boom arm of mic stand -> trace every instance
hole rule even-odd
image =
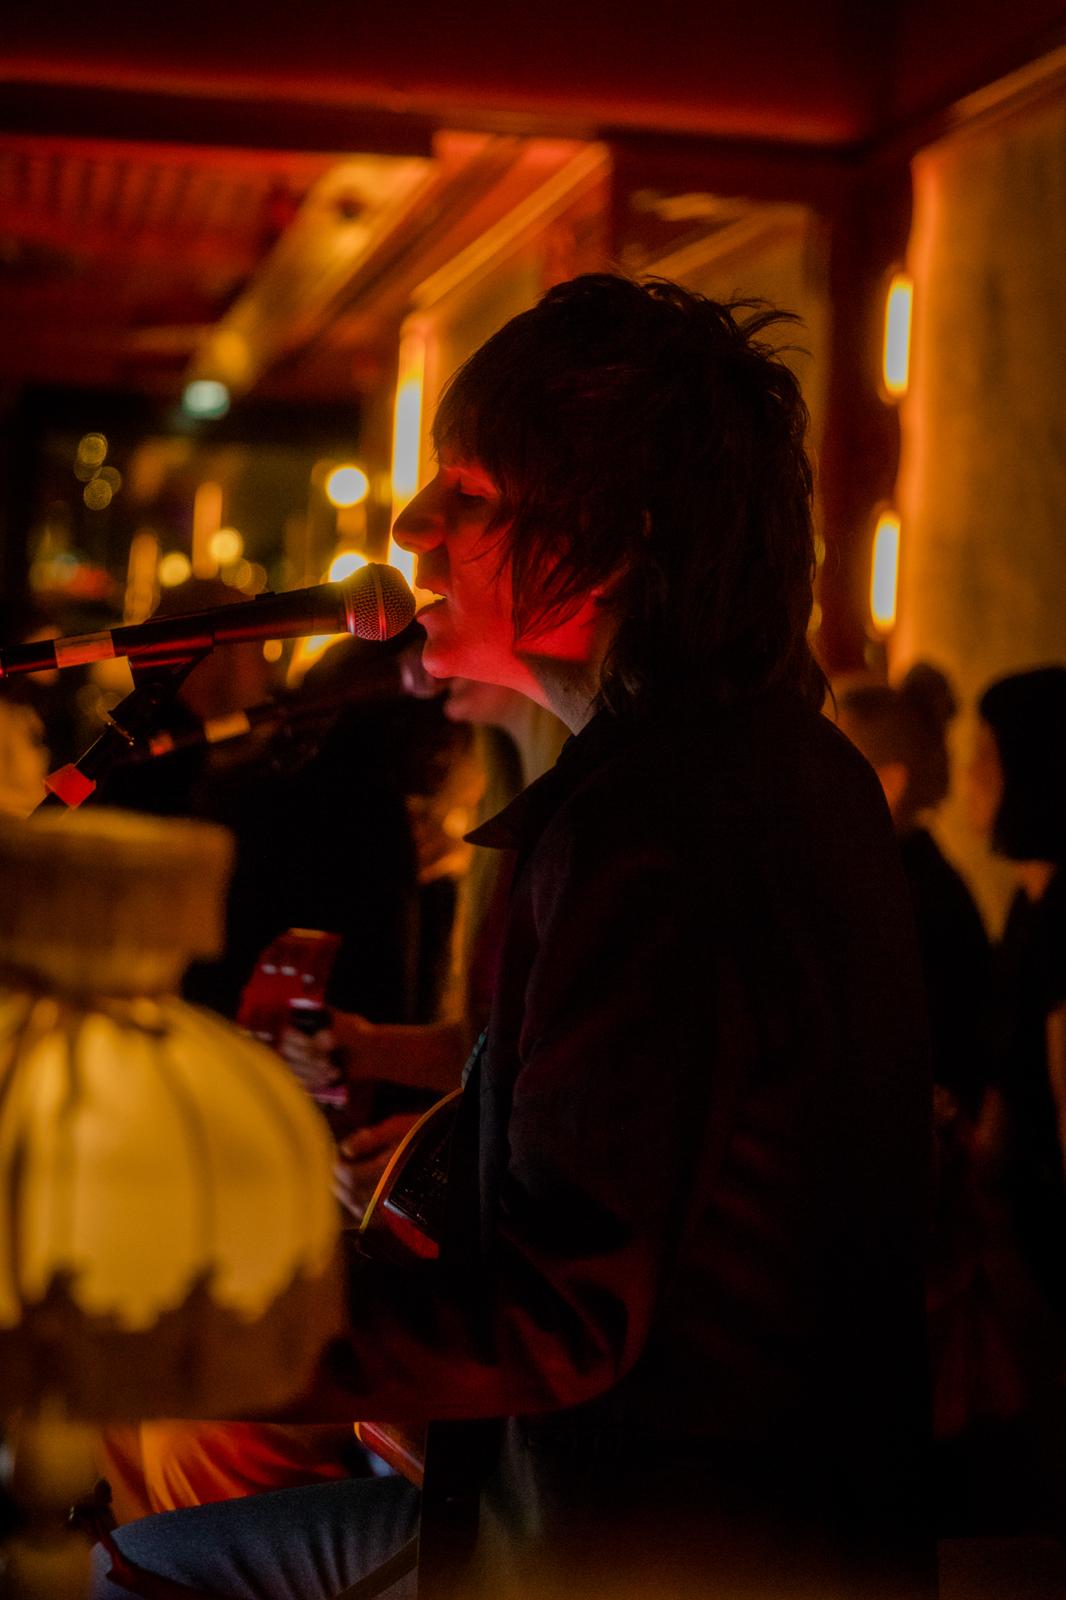
[[[45,781],[47,793],[38,808],[62,806],[68,809],[76,808],[89,799],[112,768],[156,724],[160,710],[170,702],[190,672],[209,651],[199,650],[162,665],[131,666],[134,688],[107,717],[104,730],[78,759],[50,774]]]

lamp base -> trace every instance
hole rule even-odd
[[[84,1534],[67,1526],[71,1504],[90,1490],[98,1473],[92,1448],[93,1430],[52,1414],[18,1418],[10,1427],[13,1450],[12,1493],[17,1507],[19,1531],[5,1548],[0,1593],[4,1600],[81,1600],[88,1592],[91,1548]]]

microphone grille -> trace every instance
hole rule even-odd
[[[388,564],[368,563],[344,583],[348,632],[362,640],[381,641],[391,638],[404,630],[414,618],[415,600],[402,574]]]

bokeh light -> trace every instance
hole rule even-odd
[[[79,465],[93,469],[100,467],[106,459],[108,448],[108,442],[106,436],[97,432],[90,432],[83,436],[79,443],[77,451],[77,461]]]
[[[327,581],[334,582],[339,582],[350,576],[356,571],[367,564],[366,557],[354,550],[343,550],[336,555],[330,565],[327,576]]]
[[[366,499],[369,492],[369,480],[367,475],[360,467],[350,464],[343,464],[333,469],[326,480],[325,489],[327,497],[335,507],[348,507],[358,505]]]
[[[211,537],[208,544],[210,555],[222,566],[228,566],[240,561],[244,550],[244,539],[237,529],[230,527],[224,527],[217,530]]]
[[[85,504],[90,510],[97,511],[104,510],[110,505],[114,492],[110,483],[101,473],[88,480],[83,491],[83,499]]]
[[[906,392],[908,387],[913,297],[913,282],[906,274],[896,274],[891,281],[886,302],[882,376],[886,392],[891,399],[900,399]]]
[[[879,518],[875,531],[871,567],[870,608],[873,625],[880,633],[888,633],[896,623],[901,520],[895,511],[885,511]]]
[[[195,418],[213,419],[225,416],[230,407],[230,393],[225,385],[215,380],[199,379],[188,384],[183,393],[182,406],[187,414]]]
[[[171,551],[164,555],[160,561],[158,574],[160,584],[165,587],[175,587],[186,581],[191,575],[191,561],[182,551]]]

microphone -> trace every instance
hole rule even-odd
[[[189,615],[157,619],[90,634],[0,648],[0,679],[23,673],[73,666],[125,656],[135,665],[152,666],[176,665],[221,644],[346,632],[366,641],[384,641],[403,631],[414,617],[415,600],[402,575],[392,566],[371,562],[343,581],[280,594],[265,594],[251,600]]]
[[[378,704],[407,697],[418,699],[436,698],[444,692],[444,684],[427,675],[419,660],[426,633],[416,621],[398,635],[391,654],[376,653],[371,660],[362,662],[357,673],[343,686],[323,695],[283,694],[247,708],[206,719],[199,719],[176,730],[163,729],[149,736],[144,743],[130,750],[122,765],[137,765],[181,751],[228,742],[243,737],[259,727],[269,731],[326,717],[360,704]]]

